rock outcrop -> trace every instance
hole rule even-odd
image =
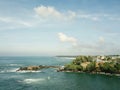
[[[59,68],[59,66],[48,66],[41,65],[37,66],[29,66],[25,67],[21,67],[16,71],[21,71],[26,70],[35,71],[46,68]]]

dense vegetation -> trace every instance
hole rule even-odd
[[[113,58],[109,56],[105,56],[100,62],[97,62],[97,56],[78,56],[78,58],[77,56],[75,60],[74,60],[69,64],[65,65],[63,72],[64,71],[68,71],[79,72],[77,71],[83,72],[98,73],[102,73],[100,72],[115,74],[120,74],[120,58]]]

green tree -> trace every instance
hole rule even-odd
[[[72,63],[76,65],[81,65],[81,63],[86,62],[92,62],[93,61],[93,57],[91,56],[80,56],[76,57],[75,61],[74,59]]]
[[[114,67],[114,63],[110,63],[106,62],[104,64],[100,65],[100,69],[102,72],[109,73],[116,73],[117,69]]]
[[[116,61],[118,63],[120,63],[120,58],[117,58]]]
[[[110,56],[106,56],[106,60],[108,61],[112,59]]]
[[[64,66],[66,67],[64,68],[65,70],[74,71],[82,71],[83,69],[84,68],[80,65],[69,64]]]
[[[116,68],[118,74],[119,72],[120,74],[120,63],[116,63],[114,67]]]
[[[92,62],[93,61],[93,57],[92,56],[88,56],[88,62]]]
[[[87,65],[86,70],[87,71],[89,72],[96,71],[96,62],[91,62],[91,63]]]

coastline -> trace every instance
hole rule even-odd
[[[74,59],[73,60],[73,61],[63,66],[56,71],[61,72],[74,72],[85,73],[96,74],[100,74],[112,76],[114,75],[115,76],[120,76],[120,58],[118,56],[113,58],[114,57],[110,55],[104,56],[81,56],[83,55],[79,56]]]
[[[120,74],[114,74],[102,72],[89,72],[77,71],[64,71],[66,70],[62,71],[57,70],[57,72],[61,72],[72,73],[80,73],[93,74],[101,75],[114,76],[118,76],[119,78]]]

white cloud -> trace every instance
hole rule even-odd
[[[111,17],[113,16],[109,17],[109,20],[118,21],[120,21],[120,17]]]
[[[39,14],[40,17],[47,18],[53,18],[51,19],[55,18],[53,19],[66,20],[71,20],[77,18],[87,19],[95,21],[98,21],[100,19],[96,16],[94,16],[87,14],[80,14],[76,12],[69,10],[65,12],[61,12],[54,8],[55,7],[47,6],[49,7],[44,6],[40,6],[35,8],[34,9],[38,16]]]
[[[22,25],[27,27],[31,27],[32,25],[32,24],[26,21],[21,20],[16,18],[8,17],[0,17],[0,22],[8,23],[11,24]]]
[[[49,7],[42,6],[38,7],[34,8],[34,9],[38,15],[42,16],[43,17],[53,16],[58,18],[62,17],[62,14],[55,9],[54,7]]]
[[[39,14],[40,17],[47,18],[56,19],[63,20],[67,20],[74,19],[76,17],[76,13],[72,11],[68,11],[64,12],[64,13],[59,11],[53,7],[49,6],[48,7],[44,6],[40,6],[35,8],[34,9],[38,16]]]
[[[120,48],[117,46],[116,45],[116,44],[105,41],[104,37],[100,36],[102,37],[98,37],[97,41],[92,43],[87,43],[87,41],[79,42],[76,38],[69,36],[65,35],[67,34],[62,33],[58,33],[59,40],[62,42],[70,42],[71,43],[70,46],[72,43],[72,47],[68,49],[68,52],[72,53],[76,54],[75,53],[79,55],[82,54],[89,54],[87,55],[95,54],[93,55],[98,54],[98,55],[101,54],[99,55],[106,54],[113,54],[114,52],[119,53],[120,52]]]
[[[100,19],[98,15],[87,14],[85,13],[81,13],[69,10],[65,12],[62,12],[58,10],[54,7],[48,6],[37,6],[39,7],[35,7],[34,9],[37,15],[43,18],[47,18],[50,19],[50,17],[53,21],[53,19],[57,20],[55,19],[64,20],[72,20],[76,18],[81,19],[86,19],[94,21],[99,21]]]
[[[6,17],[0,17],[0,21],[8,23],[8,22],[12,21],[10,18]]]
[[[35,7],[34,10],[39,17],[46,19],[47,17],[47,19],[56,20],[72,20],[76,19],[76,20],[80,19],[84,19],[94,21],[99,21],[107,19],[108,20],[114,20],[119,21],[120,19],[118,15],[116,19],[116,16],[115,15],[105,14],[90,13],[83,12],[81,13],[82,12],[68,10],[63,12],[63,11],[58,10],[54,7],[50,6],[37,6],[39,7]]]
[[[86,44],[84,41],[83,43],[79,43],[77,46],[73,46],[70,50],[73,52],[77,52],[78,55],[82,54],[86,54],[91,55],[91,54],[96,55],[94,54],[99,55],[101,55],[104,54],[102,55],[107,54],[119,54],[120,53],[120,49],[118,45],[117,47],[117,45],[113,43],[107,42],[103,44],[98,44],[100,43],[95,42],[91,44],[90,43]]]
[[[91,20],[94,21],[99,21],[100,20],[100,16],[99,15],[89,14],[77,14],[78,18]]]
[[[99,37],[99,41],[100,43],[104,43],[105,41],[106,40],[102,37]]]
[[[68,42],[72,43],[72,45],[76,46],[77,44],[77,39],[73,37],[68,36],[62,33],[58,33],[59,40],[62,42]]]

